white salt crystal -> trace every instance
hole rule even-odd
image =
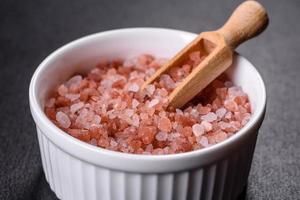
[[[132,84],[130,84],[128,88],[128,91],[137,92],[138,92],[140,88],[138,84],[134,83]]]
[[[65,96],[68,92],[68,88],[63,84],[59,86],[57,92],[58,90],[58,94],[61,96]]]
[[[77,75],[75,76],[74,76],[66,82],[66,86],[69,87],[72,85],[79,85],[80,84],[82,80],[82,76],[81,75]]]
[[[210,112],[207,114],[202,116],[201,119],[207,121],[208,122],[212,122],[216,120],[217,120],[217,115],[215,113],[211,112]]]
[[[203,136],[202,136],[198,142],[200,144],[204,147],[210,146],[209,145],[209,143],[207,137]]]
[[[226,109],[222,107],[223,108],[218,108],[220,109],[216,110],[216,114],[219,118],[223,118],[225,115],[227,111]]]
[[[202,136],[200,135],[204,134],[204,127],[202,125],[198,124],[194,124],[192,127],[193,134],[197,137]]]
[[[56,113],[56,119],[60,125],[61,127],[65,128],[69,128],[71,124],[71,122],[68,116],[69,115],[67,115],[63,112],[60,111]]]

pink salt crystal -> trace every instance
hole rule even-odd
[[[46,101],[45,106],[46,107],[50,108],[54,106],[55,102],[55,98],[50,98],[50,99]]]
[[[66,86],[69,87],[73,85],[79,86],[79,84],[80,84],[82,80],[82,76],[81,75],[78,75],[74,76],[66,82]]]
[[[236,102],[232,100],[225,100],[224,103],[225,108],[228,110],[233,112],[238,111],[238,106]]]
[[[94,138],[92,138],[90,142],[90,144],[95,145],[93,146],[97,146],[97,140]]]
[[[197,137],[202,136],[200,135],[204,134],[204,127],[202,125],[198,124],[194,124],[192,127],[193,134]]]
[[[183,115],[183,111],[180,109],[176,109],[176,113],[182,115]]]
[[[241,122],[242,127],[243,126],[247,123],[249,122],[247,121],[249,121],[251,117],[250,113],[245,113],[243,116],[243,118]]]
[[[126,115],[126,116],[131,117],[133,116],[134,112],[134,110],[130,109],[125,109],[124,111]]]
[[[166,132],[162,132],[162,131],[158,133],[157,133],[155,137],[157,139],[155,140],[162,141],[166,141],[167,137],[168,139],[168,134]]]
[[[58,94],[61,96],[65,96],[68,92],[68,88],[63,84],[59,86],[57,92],[58,90]]]
[[[147,84],[146,90],[151,97],[153,95],[156,88],[155,87],[153,84],[149,84],[148,86]]]
[[[80,94],[67,94],[64,96],[72,101],[74,101],[80,98]]]
[[[208,147],[209,146],[209,142],[207,138],[208,137],[202,136],[198,141],[198,143],[204,147]]]
[[[64,128],[69,128],[71,124],[71,122],[68,116],[69,115],[67,115],[63,112],[60,111],[56,113],[56,119],[60,126]]]
[[[211,112],[208,113],[208,114],[201,116],[201,119],[208,122],[212,122],[216,120],[217,120],[217,115],[215,113]]]
[[[206,121],[202,121],[201,124],[204,128],[206,132],[208,132],[212,130],[213,128],[212,124]]]
[[[226,112],[227,112],[225,108],[222,107],[216,110],[216,114],[219,118],[223,118],[225,116]]]
[[[140,88],[138,84],[134,83],[133,83],[129,85],[128,90],[129,91],[134,92],[138,92]]]
[[[73,113],[74,113],[79,110],[84,106],[84,103],[83,102],[79,102],[79,103],[72,104],[70,107],[70,111]]]
[[[140,104],[139,101],[138,101],[135,99],[133,99],[132,102],[132,107],[133,109],[138,108],[136,107]]]
[[[230,123],[227,123],[222,121],[218,123],[218,126],[223,130],[230,130],[231,126],[232,127]]]
[[[206,106],[201,106],[201,105],[197,107],[197,111],[198,109],[199,114],[203,115],[208,114],[211,110],[211,108]]]
[[[163,74],[162,76],[161,74],[160,80],[165,88],[169,90],[172,89],[174,89],[176,87],[175,83],[169,75],[165,74]]]
[[[140,120],[138,115],[136,114],[134,114],[132,118],[132,125],[136,127],[138,127],[140,123]]]
[[[232,117],[232,113],[231,112],[227,112],[224,117],[224,118],[229,119],[233,118]]]
[[[111,147],[115,147],[119,144],[114,140],[112,139],[110,142]]]
[[[194,52],[193,52],[189,54],[189,58],[193,61],[197,62],[201,59],[200,56],[200,51],[196,51]]]
[[[159,100],[157,99],[153,99],[149,102],[148,107],[150,108],[156,106],[159,102]]]
[[[221,131],[219,131],[215,137],[215,141],[219,143],[220,142],[225,141],[223,140],[227,139],[227,134],[225,132]]]
[[[162,117],[164,118],[160,118],[158,122],[158,128],[162,131],[167,132],[171,131],[172,127],[172,125],[170,121],[167,117]]]
[[[152,144],[148,144],[146,147],[145,151],[150,152],[150,154],[153,150],[153,145]]]

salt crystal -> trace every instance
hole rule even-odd
[[[68,92],[68,88],[63,84],[59,86],[57,92],[58,90],[58,94],[61,96],[65,96]]]
[[[198,137],[202,135],[203,133],[204,135],[204,127],[202,125],[198,124],[194,124],[192,127],[192,130],[195,136]]]
[[[216,114],[219,118],[223,118],[225,116],[226,112],[227,112],[225,108],[221,107],[223,108],[220,108],[216,110]]]
[[[65,128],[69,128],[71,124],[71,122],[68,116],[69,115],[67,115],[63,112],[60,111],[56,113],[56,119],[58,123],[59,123],[61,127]]]
[[[70,110],[73,114],[74,113],[82,108],[83,108],[84,104],[83,102],[79,102],[79,103],[72,104],[70,107]]]
[[[46,101],[45,106],[46,107],[50,108],[54,106],[55,102],[55,98],[50,98],[50,99]]]
[[[163,117],[162,119],[161,117],[158,123],[158,128],[162,131],[167,132],[171,131],[172,127],[172,125],[170,121],[167,117]]]
[[[135,99],[133,99],[132,102],[132,107],[133,109],[138,108],[136,107],[140,104],[139,101],[138,101]]]
[[[129,85],[128,90],[129,91],[134,92],[138,92],[140,88],[138,84],[134,83],[133,83]]]
[[[80,94],[67,94],[64,96],[72,101],[74,101],[80,98]]]
[[[90,144],[95,145],[93,146],[97,146],[97,140],[94,138],[92,138],[90,142]]]
[[[130,109],[126,109],[125,108],[124,113],[127,115],[125,116],[132,117],[134,113],[134,110]]]
[[[176,109],[176,113],[182,115],[183,115],[183,111],[180,109]]]
[[[168,137],[168,134],[165,132],[158,132],[160,133],[156,134],[155,138],[157,139],[155,140],[162,141],[166,141]]]
[[[74,76],[66,82],[66,86],[69,87],[73,85],[74,85],[78,86],[81,82],[82,80],[82,76],[81,75],[78,75]]]
[[[176,87],[175,83],[169,75],[165,74],[161,75],[160,79],[164,85],[167,89],[174,89]]]
[[[155,86],[152,84],[150,84],[146,86],[146,90],[151,97],[153,95],[155,90]]]
[[[136,127],[139,127],[140,121],[139,116],[136,114],[134,114],[132,118],[132,125]]]
[[[213,128],[212,124],[206,121],[202,121],[201,124],[205,129],[206,132],[208,132],[212,130]]]
[[[215,113],[211,112],[208,113],[208,114],[201,116],[201,119],[207,121],[208,122],[212,122],[216,120],[217,120],[217,115]]]
[[[202,136],[198,142],[198,143],[204,147],[208,147],[209,146],[209,142],[207,138],[207,137]]]
[[[154,99],[150,101],[148,105],[149,108],[156,106],[159,102],[159,100],[158,99]]]
[[[110,142],[111,147],[115,147],[119,144],[114,140],[112,139]]]

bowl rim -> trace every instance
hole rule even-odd
[[[182,153],[163,155],[153,155],[133,154],[113,151],[94,146],[73,137],[57,127],[45,114],[43,110],[39,105],[39,101],[37,95],[37,80],[43,73],[48,66],[48,63],[53,60],[62,53],[71,49],[75,46],[84,43],[88,40],[117,33],[118,34],[141,31],[166,31],[185,36],[194,37],[196,36],[196,34],[189,32],[172,29],[162,28],[140,27],[135,28],[129,28],[117,29],[96,33],[82,37],[66,44],[54,51],[41,62],[35,71],[32,77],[29,88],[29,97],[30,109],[35,122],[38,127],[42,126],[48,130],[43,132],[51,141],[53,137],[58,137],[63,140],[67,140],[81,148],[91,151],[100,156],[103,155],[118,159],[118,158],[122,158],[122,160],[133,161],[133,162],[138,160],[143,161],[166,161],[173,160],[190,159],[219,152],[224,148],[226,148],[234,143],[237,143],[246,133],[258,128],[263,120],[266,107],[266,90],[264,82],[260,74],[252,63],[251,63],[245,58],[239,55],[236,55],[237,59],[241,59],[243,62],[247,62],[252,69],[256,74],[258,78],[257,80],[262,87],[262,103],[257,107],[258,111],[252,116],[250,121],[240,130],[232,136],[224,141],[206,148]],[[85,160],[92,163],[91,159],[86,159],[78,154],[74,155],[69,152],[72,155],[82,160]],[[68,150],[58,144],[61,149]],[[99,164],[99,162],[93,162],[95,164]],[[52,137],[48,134],[52,134]]]

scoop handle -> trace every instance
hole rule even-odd
[[[232,14],[228,20],[217,32],[221,34],[224,38],[227,45],[234,49],[238,46],[245,41],[254,37],[261,33],[267,27],[268,23],[268,16],[266,11],[264,7],[259,3],[255,1],[249,0],[251,1],[246,1],[238,6]]]

